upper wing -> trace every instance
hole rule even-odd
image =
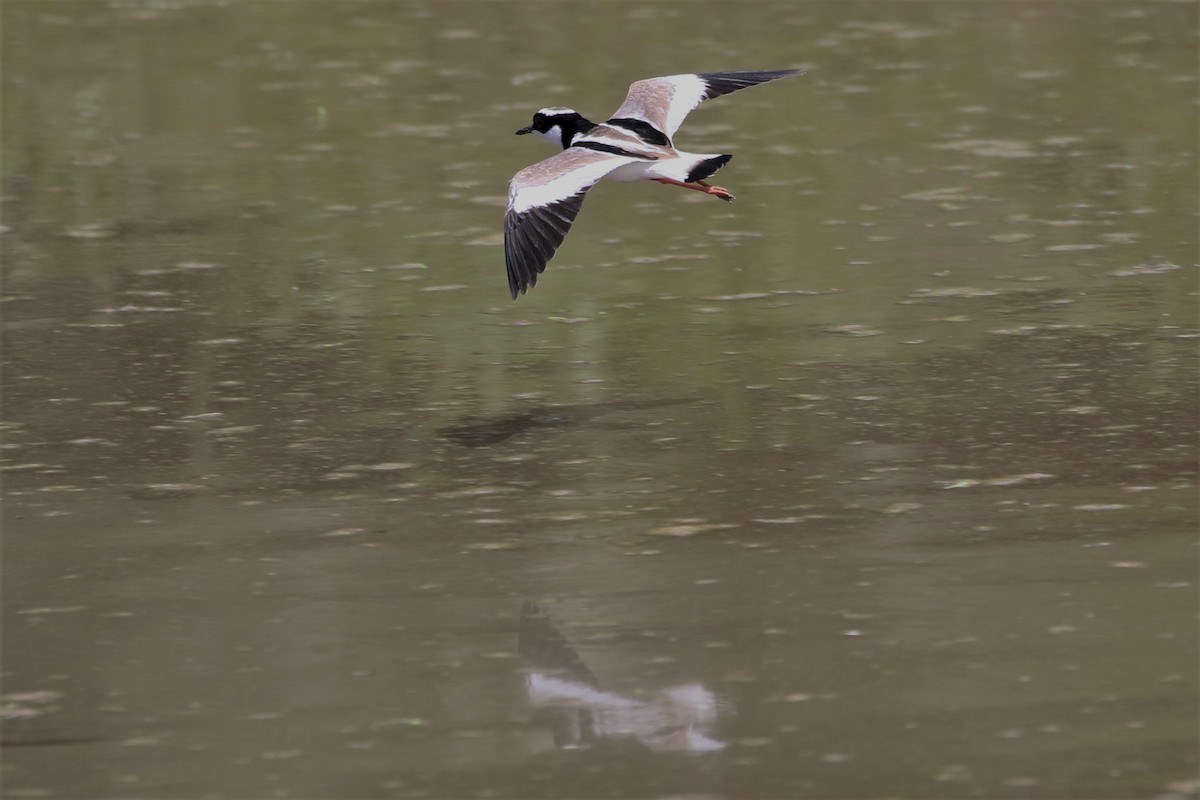
[[[586,193],[599,180],[618,167],[645,159],[584,148],[570,148],[518,172],[510,183],[508,207],[505,216],[505,255],[509,285],[513,300],[533,286],[577,217]]]
[[[636,81],[630,87],[625,101],[613,115],[613,119],[630,119],[648,123],[667,137],[672,138],[687,115],[703,101],[747,87],[773,80],[803,74],[802,68],[788,70],[729,72],[672,75]]]

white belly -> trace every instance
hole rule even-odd
[[[686,181],[689,173],[695,165],[716,155],[706,154],[696,154],[677,151],[675,156],[651,161],[641,161],[624,165],[609,173],[605,178],[620,182],[629,182],[665,178],[677,181]]]
[[[606,175],[605,179],[621,182],[631,182],[643,180],[648,180],[661,176],[653,170],[660,164],[651,160],[623,165],[614,170]]]

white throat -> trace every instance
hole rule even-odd
[[[562,148],[562,128],[558,125],[553,125],[546,132],[532,131],[538,136],[550,142],[558,147]]]

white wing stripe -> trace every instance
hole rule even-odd
[[[703,100],[708,87],[706,83],[695,74],[682,74],[664,77],[673,85],[672,95],[666,117],[667,129],[666,134],[672,138],[689,113],[697,107]]]
[[[514,179],[510,187],[509,208],[516,213],[523,213],[534,207],[550,205],[587,190],[599,180],[617,167],[638,159],[616,156],[609,156],[574,168],[540,184],[522,184],[520,172]]]

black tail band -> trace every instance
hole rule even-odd
[[[723,154],[702,161],[696,164],[689,172],[686,178],[686,182],[693,183],[708,178],[731,160],[733,156],[730,154]]]

